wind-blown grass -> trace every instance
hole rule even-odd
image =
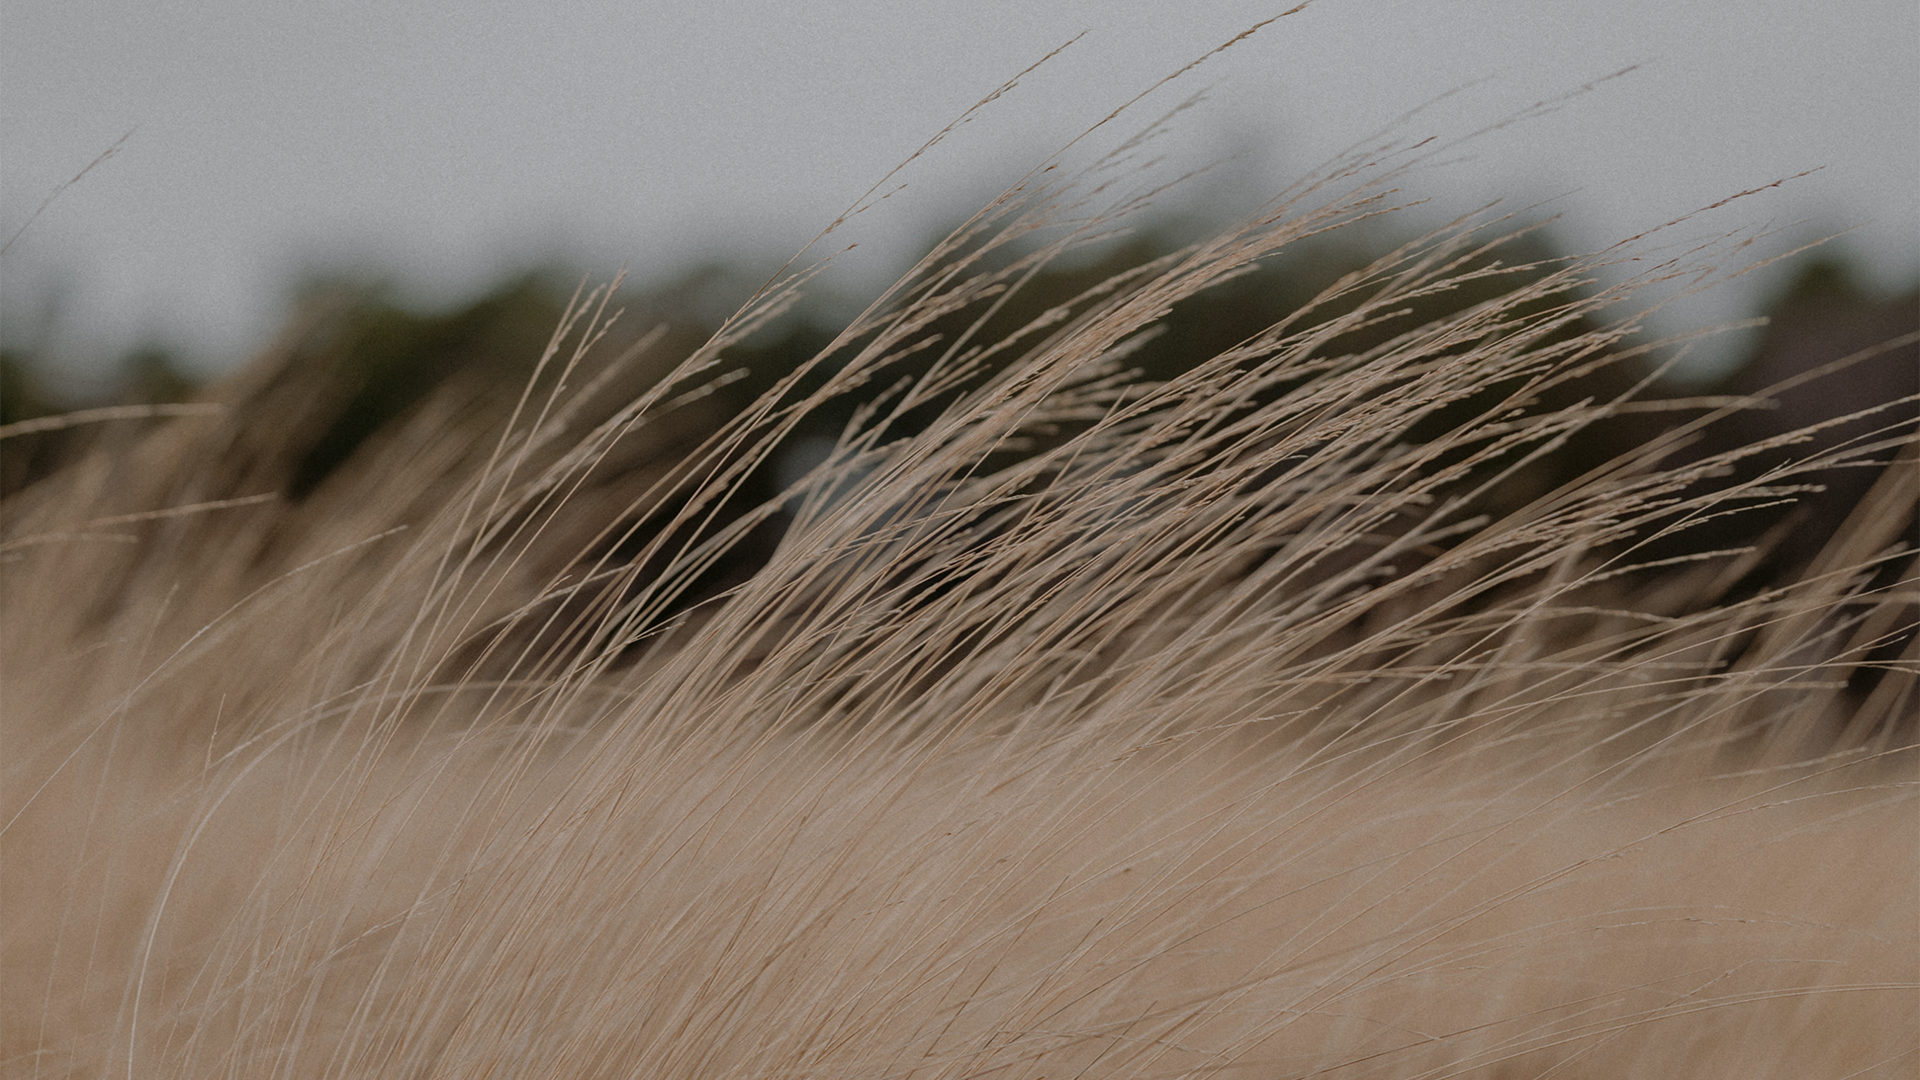
[[[4,1069],[9,1076],[455,1077],[1888,1076],[1913,1067],[1920,980],[1913,747],[1915,431],[1898,419],[1791,472],[1714,487],[1743,450],[1673,465],[1689,433],[1740,402],[1673,404],[1674,433],[1551,489],[1515,497],[1514,479],[1577,433],[1640,408],[1633,400],[1541,401],[1598,365],[1638,363],[1635,288],[1696,272],[1695,262],[1653,263],[1624,286],[1593,283],[1626,249],[1558,267],[1490,266],[1510,223],[1469,218],[1391,253],[1290,321],[1157,385],[1129,374],[1127,353],[1176,303],[1307,237],[1389,207],[1370,151],[1205,242],[1116,278],[1003,340],[931,335],[963,312],[984,320],[1042,266],[1110,227],[1134,202],[1109,162],[1074,183],[1018,185],[741,416],[695,422],[724,352],[793,299],[778,287],[635,398],[607,395],[645,355],[602,358],[606,289],[582,297],[517,408],[488,430],[450,392],[374,440],[297,502],[281,495],[295,467],[279,443],[304,392],[296,339],[212,393],[223,414],[182,416],[102,448],[8,500],[5,527]],[[1752,552],[1640,562],[1694,522],[1789,496],[1799,476],[1878,461],[1903,453],[1817,561],[1794,579],[1742,584]],[[862,403],[840,441],[791,492],[740,513],[728,502],[811,415],[851,395]],[[1421,321],[1400,312],[1492,273],[1515,282],[1501,298]],[[736,551],[772,523],[778,546],[743,564]]]

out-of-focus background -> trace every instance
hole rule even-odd
[[[231,368],[269,338],[302,283],[333,274],[386,277],[399,300],[425,309],[458,307],[536,263],[607,274],[628,263],[642,286],[721,264],[742,281],[762,280],[894,167],[984,95],[1078,33],[1085,35],[895,178],[906,186],[814,252],[861,242],[825,284],[851,297],[881,285],[947,225],[1139,91],[1284,6],[1245,2],[784,3],[730,0],[715,3],[311,0],[306,3],[5,0],[0,96],[0,345],[84,389],[138,356],[158,357],[195,378]],[[1552,240],[1569,251],[1600,247],[1741,191],[1819,169],[1675,232],[1680,240],[1747,225],[1784,228],[1770,247],[1859,225],[1832,249],[1857,289],[1893,295],[1911,284],[1920,232],[1920,14],[1909,0],[1545,3],[1534,0],[1321,0],[1209,61],[1111,126],[1122,137],[1204,89],[1164,145],[1174,167],[1230,158],[1218,175],[1164,201],[1168,214],[1242,211],[1382,127],[1408,138],[1457,137],[1634,64],[1638,69],[1543,115],[1472,141],[1414,179],[1437,219],[1495,196],[1563,215]],[[1773,271],[1667,313],[1664,325],[1742,318],[1787,286]],[[61,186],[114,146],[119,149],[46,204]]]

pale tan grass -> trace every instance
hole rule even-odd
[[[961,230],[815,360],[726,424],[692,423],[723,351],[793,301],[775,288],[636,401],[600,402],[602,294],[582,298],[532,386],[546,387],[485,433],[431,404],[294,505],[277,496],[271,429],[300,384],[291,346],[214,394],[228,406],[103,450],[10,500],[5,521],[0,1066],[8,1076],[441,1077],[1887,1076],[1914,1067],[1920,987],[1915,756],[1898,723],[1914,705],[1912,648],[1865,694],[1847,686],[1869,650],[1913,628],[1910,455],[1805,577],[1738,599],[1723,594],[1734,553],[1636,570],[1635,542],[1792,486],[1792,474],[1702,494],[1697,483],[1749,450],[1666,468],[1660,443],[1541,495],[1503,504],[1500,484],[1573,433],[1637,406],[1624,400],[1541,408],[1541,391],[1597,364],[1634,362],[1632,288],[1698,270],[1659,263],[1626,287],[1593,286],[1594,261],[1519,271],[1485,264],[1513,223],[1463,218],[1342,281],[1304,314],[1160,386],[1127,374],[1127,351],[1175,303],[1306,237],[1388,208],[1396,158],[1372,146],[1218,237],[1110,282],[1001,342],[927,336],[951,312],[983,318],[1048,261],[1105,232],[1138,200],[1112,161],[1067,184],[1031,177]],[[888,385],[807,481],[740,519],[716,511],[815,412],[842,395]],[[767,517],[792,512],[777,551],[724,597],[690,605],[689,585]],[[1505,272],[1510,293],[1417,326],[1390,322],[1411,300]],[[1889,421],[1872,444],[1844,447],[1808,470],[1914,444],[1911,426]],[[1434,442],[1406,433],[1454,402],[1474,411]],[[886,425],[931,401],[939,414],[907,438]],[[1359,351],[1342,344],[1376,323],[1396,330]],[[935,362],[895,385],[908,356]]]

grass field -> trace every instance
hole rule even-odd
[[[1401,160],[1384,147],[1348,161],[1192,248],[1107,279],[1022,327],[969,336],[1043,267],[1122,221],[1132,198],[1109,162],[1067,181],[1036,172],[983,212],[818,354],[737,414],[710,407],[728,350],[792,300],[775,285],[690,356],[654,356],[588,291],[515,404],[454,384],[382,429],[299,497],[288,495],[312,403],[332,393],[302,361],[303,328],[179,416],[106,424],[87,452],[7,499],[0,550],[4,613],[0,1068],[7,1077],[1900,1077],[1920,1056],[1920,814],[1914,791],[1916,430],[1897,401],[1878,408],[1872,434],[1754,477],[1738,466],[1773,446],[1690,453],[1689,440],[1752,402],[1568,395],[1602,370],[1643,382],[1637,291],[1731,257],[1716,248],[1632,264],[1653,242],[1547,266],[1497,266],[1516,224],[1475,216],[1381,256],[1282,323],[1157,382],[1130,371],[1130,352],[1178,304],[1323,231],[1391,209]],[[1843,467],[1881,476],[1811,560],[1756,576],[1775,537],[1689,554],[1686,541]],[[1656,417],[1660,434],[1568,472],[1547,469],[1587,432]],[[833,444],[794,450],[807,419],[837,409],[853,417]],[[797,461],[788,491],[743,504],[746,479]],[[1492,298],[1427,310],[1495,282]]]

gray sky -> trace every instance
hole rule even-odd
[[[423,299],[457,299],[531,256],[563,252],[604,273],[628,261],[643,279],[713,253],[744,256],[768,272],[967,106],[1077,32],[1086,36],[902,174],[908,188],[862,218],[841,284],[870,289],[939,223],[976,204],[1135,93],[1284,5],[1241,2],[769,2],[302,0],[3,0],[0,82],[0,236],[11,237],[53,190],[133,129],[120,151],[51,203],[0,263],[0,314],[21,334],[59,284],[56,351],[76,359],[112,354],[145,336],[173,342],[218,365],[236,362],[273,330],[296,272],[315,263],[372,263],[415,282]],[[1598,247],[1737,192],[1820,166],[1819,173],[1736,205],[1689,235],[1753,224],[1864,225],[1849,242],[1890,286],[1912,271],[1920,241],[1920,6],[1909,0],[1690,2],[1659,0],[1318,0],[1149,99],[1127,133],[1198,89],[1210,100],[1179,123],[1181,161],[1243,152],[1235,183],[1264,196],[1414,107],[1466,87],[1405,125],[1406,136],[1457,135],[1634,63],[1641,68],[1556,111],[1473,144],[1473,156],[1423,180],[1449,210],[1500,194],[1526,203],[1555,195],[1569,243]],[[1751,297],[1738,292],[1686,309],[1689,317],[1732,318]]]

